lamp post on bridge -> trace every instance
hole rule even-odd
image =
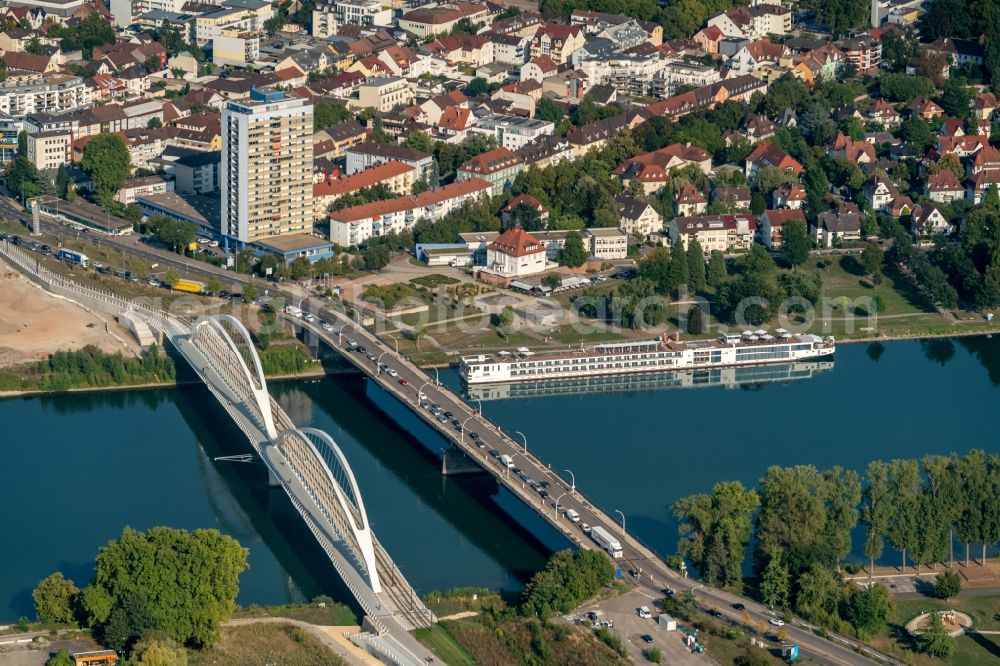
[[[559,517],[559,501],[564,497],[566,493],[565,492],[558,496],[555,502],[554,509],[554,516],[557,521]]]
[[[419,404],[421,400],[427,398],[423,393],[423,388],[432,383],[429,381],[425,381],[420,387],[417,391],[417,395],[418,403]]]
[[[345,329],[345,328],[353,326],[353,324],[349,322],[342,324],[337,332],[338,338],[338,345],[342,345],[342,333]]]
[[[523,449],[525,454],[527,454],[527,441],[526,437],[523,433],[519,431],[515,431],[517,435],[518,435],[522,438],[523,442]]]
[[[483,413],[480,399],[476,398],[473,398],[477,404],[478,413],[481,417]]]
[[[377,366],[377,375],[381,375],[381,360],[384,355],[391,352],[387,350],[381,353],[378,358],[376,362]]]
[[[385,335],[393,340],[395,344],[395,353],[398,357],[399,354],[398,347],[398,341],[396,337],[390,334],[386,333]]]
[[[470,419],[474,418],[474,416],[469,416],[462,422],[461,427],[461,439],[462,443],[464,443],[464,439],[465,425]]]
[[[575,475],[571,470],[567,469],[563,471],[565,471],[570,475],[571,479],[571,486],[570,490],[575,493]]]
[[[626,532],[625,521],[625,516],[620,510],[616,509],[613,511],[621,516],[622,526],[622,528],[623,536]]]

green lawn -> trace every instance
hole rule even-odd
[[[449,666],[473,666],[477,661],[440,625],[436,625],[428,629],[424,628],[415,630],[414,635],[418,640],[429,648],[443,661]]]
[[[411,279],[409,281],[415,284],[430,288],[435,288],[441,286],[456,284],[460,281],[458,279],[436,273]]]

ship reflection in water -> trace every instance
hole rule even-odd
[[[820,373],[832,370],[835,362],[831,359],[750,366],[738,366],[676,371],[663,371],[645,374],[610,374],[606,376],[513,382],[500,384],[468,385],[463,382],[463,392],[466,398],[484,401],[593,393],[613,393],[713,387],[752,389],[768,383],[782,383],[808,379]]]

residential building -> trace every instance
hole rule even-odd
[[[675,95],[679,87],[701,88],[720,81],[721,73],[717,67],[681,60],[673,60],[666,63],[651,83],[650,95],[660,97],[671,97]]]
[[[949,223],[942,213],[932,203],[928,203],[923,206],[916,209],[911,218],[911,233],[918,236],[930,236],[938,234],[954,234],[957,230],[957,225]]]
[[[810,231],[816,243],[823,247],[829,248],[842,242],[861,240],[861,215],[857,205],[850,203],[841,203],[836,211],[825,211],[819,214],[815,222],[811,224]]]
[[[799,209],[804,205],[807,197],[805,190],[800,186],[796,184],[784,184],[775,190],[772,195],[773,208],[786,208]]]
[[[716,216],[679,217],[671,221],[667,231],[672,245],[680,242],[685,250],[693,239],[697,239],[706,257],[715,249],[721,252],[748,251],[752,245],[757,226],[753,216],[748,214],[725,214]]]
[[[379,26],[390,26],[392,22],[392,8],[383,7],[381,0],[334,0],[318,3],[313,11],[313,36],[325,39],[337,34],[339,26],[352,25],[364,27]]]
[[[346,149],[346,172],[349,176],[355,173],[392,160],[398,161],[416,168],[415,179],[430,183],[436,169],[434,159],[432,155],[401,146],[366,142]]]
[[[18,137],[24,126],[23,120],[0,113],[0,163],[5,164],[16,157],[18,142]]]
[[[663,218],[647,200],[624,195],[615,198],[620,214],[620,228],[627,234],[642,238],[646,238],[663,230]]]
[[[355,120],[351,119],[329,127],[316,135],[323,138],[319,140],[327,140],[331,142],[323,156],[333,159],[344,158],[349,148],[359,145],[367,138],[367,131]]]
[[[664,186],[669,179],[672,171],[692,164],[706,174],[711,171],[711,155],[695,145],[677,143],[653,152],[638,155],[623,162],[610,173],[621,178],[623,185],[627,188],[631,181],[636,180],[641,183],[645,194],[651,194]]]
[[[249,101],[228,102],[222,112],[222,188],[221,233],[243,244],[282,235],[312,232],[312,164],[313,106],[307,100],[287,97],[281,92],[265,93],[252,89]]]
[[[468,179],[483,179],[491,184],[491,196],[499,195],[512,185],[515,177],[524,169],[524,159],[509,149],[502,147],[497,148],[477,155],[461,165],[456,171],[456,180],[460,181]]]
[[[782,229],[785,224],[793,220],[801,222],[804,229],[807,229],[806,219],[802,210],[797,208],[768,209],[762,214],[760,222],[760,234],[762,242],[770,250],[779,250],[782,244]]]
[[[870,76],[878,73],[881,62],[881,42],[870,35],[865,34],[840,41],[836,44],[844,53],[847,61],[855,67],[858,76]]]
[[[800,174],[803,169],[802,165],[775,144],[769,141],[765,141],[758,145],[747,157],[745,161],[745,168],[747,179],[752,182],[757,173],[763,168],[772,167],[789,173]]]
[[[438,220],[468,201],[476,200],[488,195],[492,185],[480,179],[470,179],[452,183],[433,190],[429,190],[416,195],[408,195],[334,211],[329,214],[330,240],[340,246],[356,246],[371,238],[406,231],[420,219]]]
[[[498,146],[515,151],[543,136],[553,135],[555,126],[553,122],[543,120],[510,115],[497,114],[478,121],[476,125],[470,128],[470,132],[485,134],[496,138]]]
[[[635,96],[643,96],[652,94],[654,82],[662,73],[665,67],[665,62],[657,56],[639,56],[625,53],[594,57],[581,60],[578,66],[580,71],[585,74],[591,85],[612,85],[619,94],[627,94]]]
[[[545,225],[547,224],[550,212],[538,199],[528,194],[521,194],[511,199],[505,207],[501,211],[501,219],[505,227],[516,223],[515,213],[520,205],[526,206],[532,209],[538,213],[539,220]]]
[[[175,179],[175,189],[178,193],[187,194],[210,195],[220,190],[221,151],[198,151],[181,157],[173,162],[173,171]]]
[[[713,202],[723,207],[726,212],[744,212],[749,210],[751,199],[751,192],[749,187],[737,186],[731,187],[721,186],[723,187],[716,186],[713,195]]]
[[[413,90],[405,78],[399,77],[370,78],[360,86],[357,100],[349,100],[348,105],[355,108],[372,108],[383,113],[390,111],[396,107],[410,105],[415,99]]]
[[[72,143],[73,137],[71,131],[64,129],[55,129],[50,131],[27,133],[27,159],[39,170],[54,170],[61,166],[70,164],[72,156]]]
[[[601,260],[618,260],[627,258],[628,242],[628,235],[622,229],[610,228],[588,228],[583,233],[585,247],[589,248],[591,256]]]
[[[939,203],[947,204],[954,200],[964,198],[965,194],[965,189],[954,172],[945,168],[933,173],[929,174],[926,179],[925,186],[926,194],[930,200]]]
[[[674,203],[676,215],[686,217],[700,215],[706,211],[708,203],[704,194],[692,185],[685,182],[675,194]]]
[[[343,177],[336,168],[325,180],[313,185],[313,210],[315,220],[323,217],[331,205],[344,195],[351,194],[376,185],[383,185],[397,195],[409,194],[413,188],[415,168],[401,162],[389,161],[368,169]]]
[[[555,62],[560,65],[568,61],[572,53],[584,45],[585,37],[583,29],[579,26],[551,23],[538,29],[532,38],[531,49],[532,56],[547,55]]]
[[[545,271],[547,262],[547,251],[545,246],[531,234],[518,227],[514,227],[504,232],[487,247],[487,262],[484,271],[506,279],[515,279],[543,272]]]
[[[489,9],[485,3],[462,2],[455,2],[432,6],[418,7],[403,14],[397,22],[400,28],[421,38],[449,33],[460,20],[467,19],[474,24],[481,24],[487,21],[489,17]]]
[[[21,116],[35,112],[54,112],[78,109],[91,105],[93,88],[81,77],[58,74],[51,74],[34,79],[30,82],[17,82],[9,79],[0,85],[0,111],[11,116]]]

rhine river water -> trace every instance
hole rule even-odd
[[[667,507],[680,496],[708,490],[716,480],[737,479],[752,485],[770,464],[840,465],[862,471],[869,461],[980,448],[1000,452],[1000,338],[891,342],[883,346],[841,345],[832,367],[805,380],[694,388],[575,393],[562,387],[554,394],[513,392],[527,397],[483,400],[483,412],[506,430],[526,433],[529,447],[558,469],[572,469],[580,486],[607,511],[622,510],[629,529],[662,554],[673,552],[677,530]],[[204,389],[190,388],[69,395],[0,400],[0,438],[5,472],[0,497],[4,548],[0,548],[0,622],[32,614],[31,588],[56,568],[83,586],[88,582],[96,550],[128,525],[141,530],[158,525],[216,528],[233,536],[250,550],[250,568],[241,578],[240,603],[284,603],[327,593],[347,602],[347,593],[280,491],[268,489],[262,465],[212,460],[219,456],[248,452],[248,446]],[[439,474],[441,439],[364,379],[341,376],[321,381],[275,384],[272,389],[296,423],[324,428],[341,444],[358,478],[374,530],[419,592],[462,586],[518,589],[550,552],[566,543],[487,476],[443,479]],[[441,380],[458,387],[457,373],[445,370]]]

